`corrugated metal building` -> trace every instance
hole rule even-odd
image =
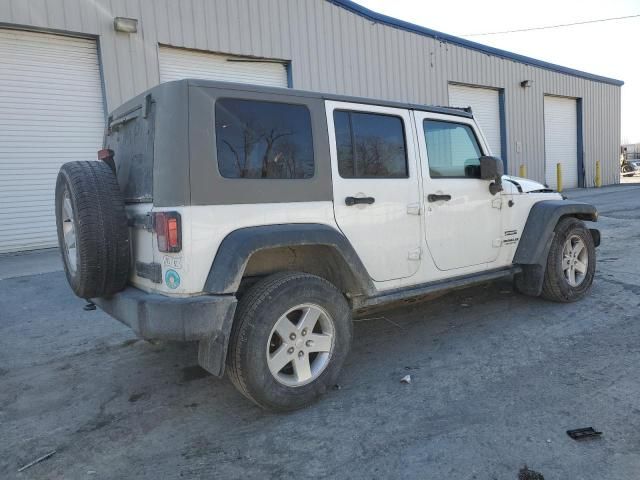
[[[134,95],[162,81],[193,77],[240,81],[416,103],[472,107],[495,154],[502,157],[510,174],[517,174],[525,164],[528,177],[555,185],[555,163],[564,164],[565,187],[594,185],[595,162],[601,160],[603,184],[619,183],[620,121],[620,81],[581,72],[488,47],[377,14],[346,0],[0,0],[0,226],[0,252],[32,249],[55,245],[53,189],[58,166],[68,160],[93,158],[101,143],[105,113]],[[137,19],[137,33],[125,33],[114,29],[114,17]]]

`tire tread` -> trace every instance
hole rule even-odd
[[[56,214],[60,217],[60,206],[62,194],[65,188],[69,190],[74,210],[76,225],[76,239],[79,257],[78,269],[74,276],[70,271],[65,261],[65,270],[73,290],[80,298],[92,298],[113,294],[125,288],[128,279],[130,262],[128,227],[124,201],[115,175],[106,163],[97,161],[78,161],[65,163],[59,172],[56,190]],[[60,248],[64,248],[61,230],[62,218],[57,218]]]

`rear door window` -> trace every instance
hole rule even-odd
[[[216,100],[215,109],[216,147],[219,173],[226,178],[275,179],[306,179],[314,176],[314,156],[310,113],[307,106],[283,103],[226,98]]]
[[[334,114],[334,119],[339,173],[342,178],[408,178],[407,157],[403,122],[401,118],[393,115],[336,110]]]

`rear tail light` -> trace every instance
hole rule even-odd
[[[108,159],[113,158],[114,154],[113,150],[109,149],[102,149],[98,151],[97,155],[99,160],[103,160],[103,161]]]
[[[116,170],[114,158],[114,154],[113,150],[109,149],[100,149],[97,154],[98,159],[106,163],[111,169],[115,174]]]
[[[181,251],[181,215],[177,212],[154,212],[154,229],[157,235],[158,248],[160,252],[165,252],[173,253]]]

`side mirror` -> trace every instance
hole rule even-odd
[[[498,158],[490,156],[484,156],[480,158],[480,178],[483,180],[493,180],[489,187],[490,193],[494,195],[503,190],[501,179],[504,172],[504,169],[502,160]]]

